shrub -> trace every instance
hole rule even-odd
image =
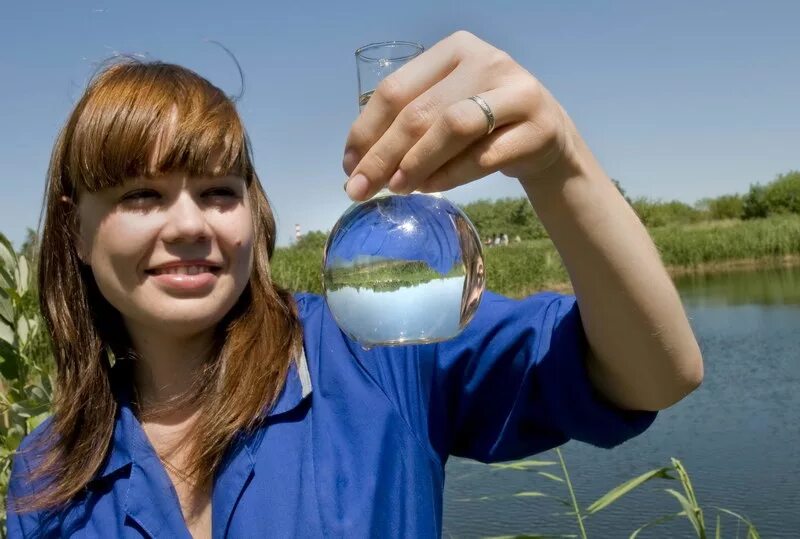
[[[744,199],[743,208],[743,218],[747,219],[767,217],[771,215],[788,214],[800,214],[800,172],[796,171],[776,176],[776,179],[766,185],[753,184]]]

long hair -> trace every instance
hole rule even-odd
[[[95,192],[133,177],[153,177],[177,171],[193,176],[239,175],[246,180],[255,232],[252,270],[246,289],[219,325],[214,352],[198,373],[191,400],[199,405],[200,414],[183,441],[189,448],[186,471],[197,485],[209,485],[225,453],[237,435],[257,427],[266,410],[275,404],[291,363],[302,347],[301,329],[292,295],[272,283],[269,262],[275,245],[275,224],[271,208],[253,167],[250,144],[233,102],[219,89],[193,71],[176,65],[127,59],[108,65],[93,77],[56,140],[49,167],[38,278],[41,310],[51,336],[56,369],[52,423],[32,450],[37,453],[37,464],[30,481],[46,480],[44,489],[16,502],[22,512],[60,507],[83,489],[101,467],[111,443],[118,404],[111,376],[112,363],[133,355],[120,313],[102,297],[89,267],[80,260],[75,242],[77,198],[81,190]],[[122,382],[132,384],[131,376],[125,375]]]

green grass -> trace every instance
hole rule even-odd
[[[385,260],[346,267],[333,268],[327,277],[325,283],[327,290],[332,291],[347,287],[377,291],[394,291],[404,287],[413,286],[444,278],[457,277],[463,277],[465,273],[463,264],[457,264],[445,274],[441,274],[423,261],[409,261]]]
[[[760,261],[765,264],[782,257],[800,255],[800,216],[794,215],[742,221],[734,220],[655,228],[650,231],[665,264],[672,269],[689,269],[733,261],[748,260]],[[552,243],[546,239],[484,249],[488,289],[516,298],[538,290],[559,286],[568,282],[567,273]],[[281,248],[276,251],[273,261],[273,274],[276,281],[292,290],[322,293],[321,273],[322,250],[318,249],[303,249]]]

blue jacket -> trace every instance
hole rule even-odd
[[[439,537],[441,530],[444,465],[450,454],[487,462],[517,459],[558,446],[571,438],[610,448],[646,430],[656,413],[622,411],[604,402],[591,388],[583,363],[587,347],[575,298],[546,293],[516,301],[486,292],[474,319],[460,336],[444,343],[363,349],[339,331],[322,297],[306,294],[296,295],[304,330],[304,356],[292,367],[281,395],[260,429],[253,435],[239,438],[228,452],[212,486],[212,525],[214,538],[283,537]],[[144,537],[189,538],[174,488],[132,410],[128,398],[122,394],[112,442],[105,462],[84,491],[65,509],[51,513],[8,514],[9,537]],[[24,453],[14,459],[10,488],[10,501],[34,488],[25,480],[32,462]],[[23,448],[49,424],[47,420],[22,443]]]

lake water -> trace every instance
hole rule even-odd
[[[449,277],[404,287],[391,291],[377,291],[366,288],[345,287],[327,293],[327,301],[340,327],[362,344],[371,344],[404,340],[428,342],[450,338],[459,333],[461,304],[465,277]],[[385,312],[392,312],[392,317],[386,317]]]
[[[646,471],[669,464],[670,457],[678,457],[687,467],[712,537],[717,515],[712,506],[723,507],[751,518],[763,538],[800,537],[800,268],[751,272],[743,272],[678,280],[679,288],[704,355],[705,381],[697,391],[670,409],[661,412],[649,431],[610,451],[570,441],[562,449],[579,502],[584,507],[615,486]],[[458,458],[448,462],[443,537],[477,537],[520,533],[578,534],[575,518],[556,514],[567,509],[548,499],[512,497],[517,491],[538,490],[566,496],[564,486],[530,472],[498,470]],[[661,480],[648,484],[585,521],[589,538],[627,538],[632,531],[657,516],[680,512],[677,501],[662,489],[671,488],[681,491],[679,482]],[[642,532],[640,538],[687,538],[696,536],[686,518],[682,518]],[[737,537],[736,519],[722,517],[723,537]],[[552,450],[537,457],[558,460]],[[560,473],[555,466],[545,470]],[[746,537],[742,528],[738,537]]]

